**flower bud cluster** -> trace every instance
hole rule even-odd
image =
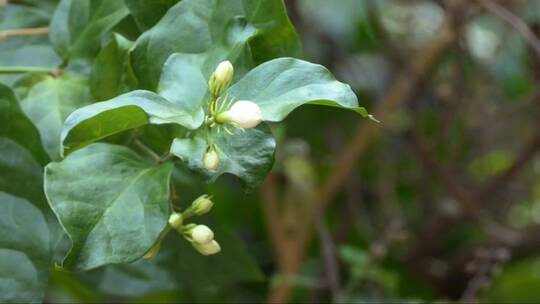
[[[207,225],[185,224],[185,220],[191,217],[203,215],[211,211],[214,204],[210,196],[205,194],[200,196],[192,202],[191,206],[181,213],[179,212],[172,212],[168,220],[168,225],[154,245],[146,253],[143,258],[146,259],[153,259],[158,255],[161,247],[161,243],[168,233],[173,229],[180,233],[184,238],[188,240],[197,251],[203,255],[210,255],[217,254],[221,249],[220,245],[214,238],[214,233]]]
[[[185,226],[182,232],[184,236],[187,240],[191,242],[192,246],[201,254],[206,256],[215,254],[221,251],[221,248],[219,244],[214,238],[214,233],[208,226],[204,225],[189,224]]]

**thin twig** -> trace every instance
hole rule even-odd
[[[4,67],[0,67],[0,74],[18,74],[30,72],[41,72],[46,73],[57,74],[60,72],[54,67],[49,67],[29,66],[2,66]]]
[[[16,29],[12,29],[4,30],[0,31],[0,41],[9,37],[22,36],[24,36],[47,35],[49,31],[48,27],[39,27],[37,28],[30,28]]]
[[[433,155],[434,155],[433,151],[416,135],[412,133],[408,133],[406,136],[409,140],[414,151],[414,155],[418,157],[424,166],[426,172],[433,172],[439,177],[446,190],[459,202],[462,208],[467,209],[469,214],[478,214],[479,212],[478,207],[474,199],[474,196],[457,181],[461,179],[456,176],[450,168],[448,168],[442,163],[436,160]]]
[[[498,16],[505,21],[510,25],[528,42],[538,55],[540,55],[540,42],[534,33],[524,21],[509,10],[495,2],[490,0],[477,0],[482,6],[492,13]]]
[[[149,156],[159,163],[161,161],[162,157],[160,156],[151,149],[146,145],[144,143],[137,139],[136,138],[133,142],[136,146]]]

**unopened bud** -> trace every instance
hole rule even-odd
[[[211,242],[214,238],[214,234],[212,230],[208,227],[205,225],[197,225],[190,231],[190,235],[193,242],[199,244],[205,244]]]
[[[233,66],[230,61],[224,61],[219,64],[214,72],[210,77],[209,86],[210,92],[215,96],[220,96],[229,86],[233,78],[234,70]]]
[[[203,244],[201,244],[193,243],[194,248],[200,253],[203,255],[207,256],[216,254],[221,251],[221,248],[218,242],[214,240],[211,241],[207,243]]]
[[[203,164],[206,169],[212,171],[216,170],[219,167],[220,159],[219,155],[215,148],[211,148],[209,149],[208,149],[203,158]]]
[[[234,103],[229,110],[226,111],[217,115],[216,121],[220,123],[230,123],[237,127],[244,128],[252,128],[257,126],[262,120],[262,113],[260,107],[255,103],[251,101],[245,100],[241,100]]]
[[[183,220],[182,214],[178,213],[172,213],[170,216],[168,221],[169,225],[176,229],[182,228]]]
[[[194,215],[202,215],[208,213],[212,208],[214,204],[213,202],[208,195],[207,196],[206,194],[199,197],[194,201],[193,202],[190,208]]]

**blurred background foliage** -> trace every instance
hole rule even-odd
[[[351,84],[361,102],[381,121],[379,125],[350,113],[329,108],[307,107],[293,113],[282,125],[272,128],[279,142],[275,168],[261,188],[246,195],[237,179],[227,176],[208,186],[187,170],[175,169],[174,178],[181,202],[187,204],[206,188],[216,201],[212,222],[221,243],[227,245],[221,254],[202,258],[176,236],[168,238],[160,255],[153,262],[141,261],[130,265],[108,266],[82,275],[53,270],[45,302],[259,302],[266,301],[311,302],[423,302],[427,301],[540,302],[540,163],[540,109],[538,85],[540,81],[540,1],[368,0],[285,0],[288,12],[303,42],[305,59],[326,65],[341,81]],[[23,36],[0,40],[0,66],[58,65],[62,62],[53,51],[46,36]],[[0,1],[0,30],[47,26],[56,4],[55,0]],[[153,149],[165,151],[172,135],[181,131],[169,126],[149,126],[139,130]],[[130,15],[117,25],[114,31],[132,39],[140,35]],[[177,1],[146,1],[162,14]],[[33,82],[14,75],[0,74],[0,81],[7,84]],[[118,142],[130,134],[122,134],[108,140]],[[143,20],[144,26],[151,26],[157,20]]]

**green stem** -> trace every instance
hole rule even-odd
[[[162,159],[160,156],[138,139],[135,139],[134,142],[135,145],[141,150],[152,158],[157,162],[159,163]]]
[[[5,67],[0,67],[0,74],[17,74],[29,72],[34,72],[57,73],[58,71],[56,68],[52,67],[37,67],[27,66],[9,66],[11,67],[3,66]]]

